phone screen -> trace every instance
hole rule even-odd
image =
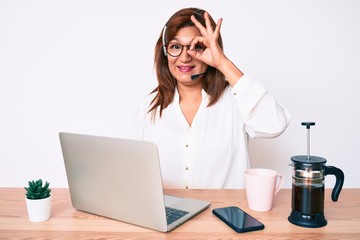
[[[237,207],[233,206],[231,207],[217,208],[212,210],[212,212],[229,226],[233,229],[238,232],[245,232],[259,230],[264,229],[264,225],[259,221],[250,215],[239,208]]]

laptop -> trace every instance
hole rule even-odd
[[[59,135],[72,204],[75,209],[147,228],[163,232],[168,232],[187,221],[194,216],[210,206],[210,202],[206,201],[175,196],[165,195],[163,189],[157,145],[151,142],[99,136],[60,132]]]

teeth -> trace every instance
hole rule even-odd
[[[186,67],[178,67],[182,70],[186,70],[187,71],[192,69],[192,67],[188,67],[184,66]]]

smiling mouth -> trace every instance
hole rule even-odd
[[[189,72],[195,67],[191,66],[179,66],[178,69],[182,72]]]

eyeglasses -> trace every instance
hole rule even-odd
[[[190,45],[183,45],[179,43],[175,42],[170,42],[169,44],[165,45],[166,49],[166,51],[170,56],[175,57],[176,57],[180,56],[185,46],[187,51],[188,50],[190,49]],[[205,46],[200,44],[196,44],[194,50],[198,53],[203,53],[206,47]]]

